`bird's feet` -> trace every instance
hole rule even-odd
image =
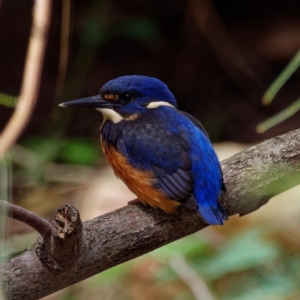
[[[141,203],[143,203],[137,198],[128,202],[128,205],[135,205]]]

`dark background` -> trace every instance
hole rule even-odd
[[[277,135],[299,127],[299,113],[262,135],[255,133],[255,126],[262,121],[280,111],[300,96],[299,73],[297,71],[279,93],[271,105],[266,107],[261,104],[261,98],[266,89],[300,48],[300,2],[296,0],[279,1],[271,0],[193,1],[176,0],[118,1],[75,1],[71,4],[71,29],[69,39],[69,50],[68,67],[63,90],[56,92],[60,51],[60,38],[61,26],[66,26],[62,17],[62,1],[53,1],[53,8],[51,26],[37,106],[24,135],[49,135],[60,130],[70,135],[98,136],[101,116],[97,112],[86,110],[78,110],[71,112],[57,108],[58,103],[86,96],[97,94],[101,86],[110,79],[127,74],[139,74],[157,77],[166,83],[177,98],[180,108],[198,117],[207,129],[213,141],[231,140],[245,143],[253,142]],[[33,1],[3,0],[0,9],[0,92],[16,96],[19,94],[31,23]],[[0,126],[3,128],[12,113],[12,109],[0,106]]]

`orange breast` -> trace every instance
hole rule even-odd
[[[171,200],[164,195],[163,193],[156,189],[152,186],[155,181],[153,174],[149,171],[142,171],[135,168],[130,165],[125,157],[121,153],[117,152],[114,147],[108,147],[101,142],[103,151],[107,160],[112,167],[116,176],[120,178],[134,194],[138,197],[140,201],[151,206],[155,208],[159,208],[169,214],[174,213],[180,204],[180,203],[174,200]]]

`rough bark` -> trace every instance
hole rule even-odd
[[[10,260],[1,267],[0,274],[8,299],[38,299],[77,282],[117,265],[202,229],[207,226],[194,211],[184,208],[180,209],[177,215],[168,215],[160,211],[141,205],[130,205],[88,221],[81,226],[78,212],[71,205],[66,205],[58,213],[53,224],[53,233],[51,238],[44,241],[40,238],[37,243],[20,255]],[[222,195],[221,200],[229,215],[239,214],[243,215],[253,212],[266,203],[275,195],[300,184],[300,129],[251,147],[236,155],[226,160],[222,164],[227,192]]]

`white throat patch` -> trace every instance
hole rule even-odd
[[[116,124],[117,123],[118,123],[124,119],[121,115],[112,109],[106,108],[96,108],[96,110],[100,111],[102,113],[103,117],[103,124],[107,121],[105,120],[109,120]]]
[[[173,105],[167,102],[163,101],[159,101],[155,102],[154,100],[154,102],[150,102],[147,106],[147,108],[156,108],[162,106],[167,106],[172,107],[176,109]]]

